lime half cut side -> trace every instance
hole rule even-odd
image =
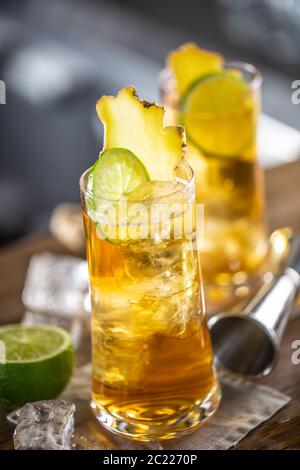
[[[52,399],[61,393],[71,377],[74,364],[74,352],[70,335],[63,329],[47,325],[37,325],[31,326],[17,325],[0,326],[0,341],[2,352],[0,364],[0,404],[8,408],[15,408],[29,402]]]
[[[186,127],[188,139],[205,155],[210,155],[218,157],[228,157],[239,158],[253,137],[255,126],[256,111],[255,98],[248,83],[240,76],[229,71],[225,71],[209,75],[196,80],[182,98],[180,104],[182,124]]]

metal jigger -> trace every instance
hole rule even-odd
[[[292,235],[289,241],[289,248],[287,260],[281,274],[277,274],[272,281],[264,285],[260,289],[241,312],[221,313],[214,316],[208,321],[217,363],[224,368],[239,375],[255,378],[267,375],[274,367],[278,359],[280,344],[284,331],[300,289],[300,236]]]

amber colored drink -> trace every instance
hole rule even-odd
[[[196,428],[216,410],[221,397],[213,363],[213,356],[203,303],[202,288],[197,251],[194,247],[195,241],[195,231],[185,233],[178,239],[171,235],[170,239],[161,239],[157,233],[150,239],[120,242],[100,238],[96,223],[88,213],[87,206],[84,201],[84,222],[86,235],[92,306],[92,342],[93,386],[92,397],[94,412],[103,425],[116,432],[138,440],[168,439],[185,433]],[[190,188],[183,189],[179,196],[182,201],[187,198],[189,210],[194,210],[194,202],[191,198]],[[168,205],[171,198],[164,200]]]
[[[252,66],[245,64],[229,64],[229,68],[244,76],[244,80],[248,82],[251,92],[247,94],[247,99],[231,114],[201,113],[201,109],[198,110],[197,123],[194,133],[199,132],[198,142],[204,144],[201,149],[189,136],[189,128],[186,129],[188,142],[187,160],[195,172],[197,202],[204,204],[205,216],[205,236],[200,246],[201,260],[208,304],[210,311],[219,310],[235,302],[238,298],[249,294],[249,290],[259,284],[267,262],[268,241],[265,219],[263,179],[262,171],[257,159],[256,136],[257,121],[260,111],[260,89],[261,81],[259,73]],[[162,79],[162,98],[166,113],[165,125],[179,124],[181,120],[178,102],[170,79],[165,70]],[[249,137],[237,152],[231,155],[226,154],[229,147],[234,148],[234,144],[228,140],[229,129],[232,137],[233,125],[236,130],[237,139],[241,140],[240,134],[244,132]],[[217,154],[205,151],[205,147],[217,149]]]

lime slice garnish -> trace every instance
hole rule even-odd
[[[127,149],[119,148],[111,148],[104,151],[92,168],[90,173],[89,188],[92,195],[92,204],[96,213],[96,228],[98,237],[109,241],[116,244],[122,243],[126,243],[131,240],[128,236],[126,213],[123,222],[120,221],[121,213],[122,209],[121,202],[128,198],[135,189],[148,182],[150,178],[143,164],[132,152]],[[123,229],[120,228],[123,223]]]
[[[209,75],[201,78],[195,82],[181,100],[181,119],[186,128],[188,139],[206,155],[226,157],[240,157],[241,152],[250,143],[254,133],[255,119],[255,101],[249,85],[237,74],[231,71]]]
[[[21,406],[28,402],[53,399],[62,391],[68,382],[72,372],[74,363],[74,352],[70,336],[65,330],[54,326],[42,325],[27,326],[21,325],[9,325],[0,327],[0,345],[2,353],[0,359],[0,403],[4,406],[10,408]]]
[[[119,148],[111,148],[104,151],[91,169],[90,174],[89,188],[95,198],[102,198],[106,200],[119,200],[131,192],[141,184],[147,182],[150,178],[144,165],[132,152],[127,149]]]

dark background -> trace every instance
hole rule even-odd
[[[240,59],[249,61],[261,68],[264,76],[263,105],[266,113],[300,130],[300,107],[291,104],[291,82],[300,78],[300,0],[155,0],[151,1],[131,0],[7,0],[0,1],[0,78],[6,82],[7,91],[6,104],[0,106],[0,245],[26,234],[45,230],[52,210],[60,201],[79,201],[78,179],[80,175],[96,158],[101,147],[102,131],[95,113],[95,101],[103,94],[114,93],[123,86],[133,83],[143,98],[158,99],[157,74],[163,66],[166,53],[186,40],[195,40],[201,45],[224,53],[228,59]]]

